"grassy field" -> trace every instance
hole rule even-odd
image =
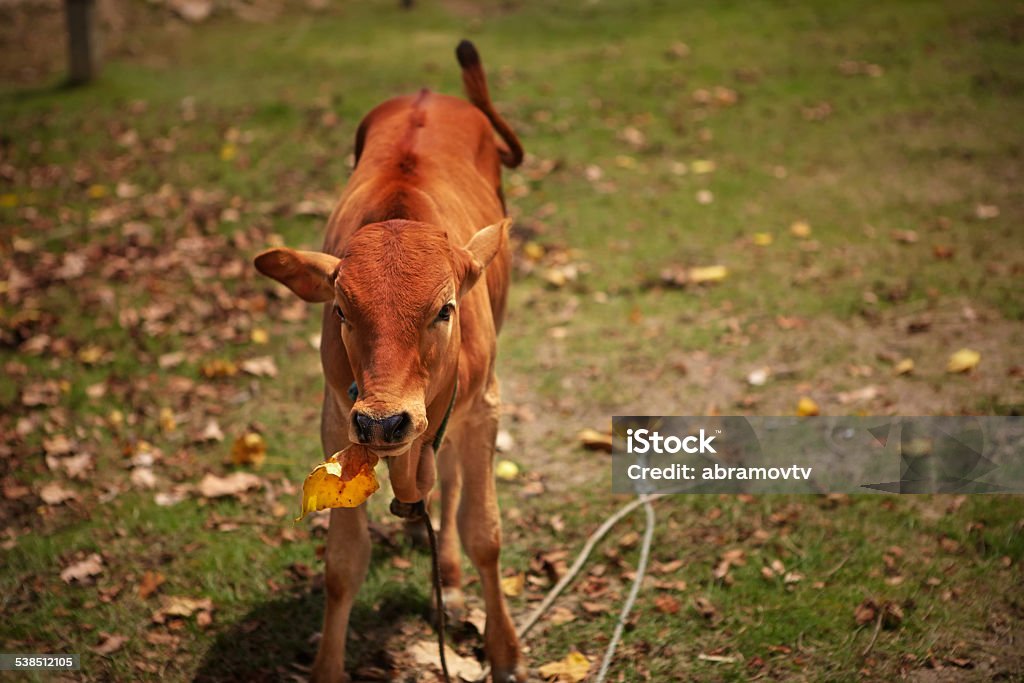
[[[530,153],[523,167],[505,176],[517,254],[511,312],[501,340],[500,373],[518,481],[501,482],[507,574],[525,574],[525,589],[509,601],[521,619],[595,526],[627,498],[610,494],[610,460],[577,445],[580,428],[607,429],[612,414],[793,414],[804,396],[827,414],[1020,414],[1024,401],[1024,192],[1020,122],[1024,117],[1024,12],[1012,2],[517,3],[347,3],[318,12],[286,6],[274,21],[253,24],[222,16],[187,30],[141,27],[134,52],[107,63],[100,81],[85,89],[16,85],[0,87],[0,520],[0,648],[6,652],[79,652],[84,680],[288,680],[309,670],[322,611],[323,516],[293,524],[301,479],[319,459],[319,315],[252,270],[250,257],[269,244],[318,248],[326,215],[348,172],[355,126],[378,100],[421,87],[460,92],[453,48],[462,36],[476,41],[490,75],[492,95]],[[822,497],[678,496],[658,501],[653,569],[616,659],[612,680],[1021,680],[1024,675],[1024,508],[1019,497]],[[432,680],[408,653],[413,642],[430,641],[427,555],[407,542],[382,493],[373,498],[375,559],[355,611],[348,666],[357,680]],[[620,525],[526,644],[532,668],[582,651],[597,667],[636,562],[640,516]],[[268,455],[261,467],[231,464],[232,442],[247,433],[261,434]],[[238,494],[212,497],[199,482],[237,470],[255,475]],[[854,617],[865,600],[903,615],[879,631]],[[947,357],[964,346],[982,354],[979,366],[964,375],[946,372]],[[724,265],[726,277],[706,286],[683,281],[690,267]],[[457,651],[472,659],[483,639],[466,623],[452,637]],[[746,380],[766,368],[763,386]]]

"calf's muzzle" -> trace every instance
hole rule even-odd
[[[401,442],[406,436],[412,421],[408,412],[397,413],[384,417],[374,417],[359,411],[353,411],[352,417],[356,435],[362,444],[369,445],[381,443],[392,444]]]

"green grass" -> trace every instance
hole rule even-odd
[[[279,680],[310,664],[322,610],[320,528],[290,522],[299,481],[318,458],[319,360],[308,340],[319,328],[319,309],[293,315],[294,302],[250,269],[250,257],[270,243],[316,249],[324,218],[296,214],[297,202],[335,197],[347,176],[355,128],[364,112],[386,97],[426,86],[451,94],[460,91],[453,49],[460,37],[473,38],[483,54],[493,97],[531,154],[522,168],[505,174],[517,256],[510,314],[501,339],[500,371],[516,450],[508,456],[546,484],[544,496],[523,498],[521,482],[501,485],[507,571],[528,571],[536,553],[577,547],[614,507],[607,459],[576,449],[576,431],[606,425],[611,414],[793,413],[799,396],[812,396],[826,413],[927,414],[1019,410],[1024,327],[1021,161],[1021,21],[1017,8],[999,3],[730,3],[603,2],[574,6],[532,2],[421,4],[407,13],[391,2],[350,3],[315,14],[294,7],[270,24],[243,24],[225,16],[181,33],[143,27],[144,50],[111,60],[89,88],[0,86],[3,127],[0,222],[1,476],[5,490],[25,484],[33,493],[3,497],[0,643],[5,651],[81,652],[86,680]],[[816,498],[692,496],[659,501],[655,560],[686,560],[667,580],[687,582],[686,590],[645,589],[614,670],[624,680],[881,680],[970,660],[958,675],[1014,679],[1024,673],[1011,636],[1020,629],[1021,504],[1015,497],[852,498],[834,505]],[[353,618],[349,670],[396,659],[395,671],[410,673],[402,654],[410,641],[428,639],[427,555],[406,546],[380,495],[371,508],[395,546],[380,542]],[[545,622],[527,639],[534,668],[577,649],[599,661],[638,557],[617,542],[640,518],[616,530],[562,601],[578,618],[558,627]],[[131,483],[128,456],[139,439],[161,449],[154,470],[161,493],[226,470],[230,442],[250,428],[267,440],[266,488],[237,500],[204,502],[193,495],[168,508]],[[58,433],[95,457],[95,469],[78,482],[46,467],[42,441]],[[192,617],[171,628],[150,623],[162,596],[210,597],[214,621],[203,628]],[[856,626],[852,612],[865,598],[900,603],[906,615],[898,628],[882,630],[866,655],[874,625]],[[203,377],[206,362],[273,356],[279,377]],[[729,275],[713,286],[674,288],[660,282],[663,269],[725,264]],[[104,570],[93,585],[66,585],[59,571],[92,551],[103,555]],[[44,379],[67,383],[52,406],[25,407],[22,392]],[[946,374],[948,354],[966,345],[982,352],[982,364],[968,376]],[[52,479],[78,492],[78,501],[46,507],[35,494]],[[745,551],[727,586],[711,577],[723,551]],[[885,390],[870,404],[843,405],[837,394],[871,384]],[[68,282],[53,276],[71,252],[85,257],[86,271]],[[225,443],[196,443],[192,438],[212,417],[225,430]],[[560,288],[547,284],[543,273],[570,262],[579,277]],[[142,599],[136,587],[147,570],[167,577],[157,594]],[[775,559],[804,578],[789,584],[760,574]],[[92,652],[105,632],[130,637],[109,657]],[[735,105],[702,104],[696,92],[734,89]],[[763,388],[746,385],[748,371],[766,365],[777,373]],[[844,61],[880,66],[880,76],[840,73]],[[890,365],[903,356],[915,359],[914,375],[893,377]],[[718,615],[708,622],[692,606],[698,595],[711,601]],[[149,238],[126,239],[123,225],[147,224]],[[93,344],[105,351],[100,362],[86,364],[78,354]],[[160,408],[175,412],[177,428],[161,431]],[[534,604],[522,596],[509,599],[518,619]],[[799,219],[811,224],[809,240],[789,233]],[[159,358],[184,352],[181,364],[160,368]],[[584,601],[608,603],[604,614],[588,614]],[[480,641],[471,635],[456,644],[467,655]],[[528,242],[544,248],[538,264],[527,257]],[[978,205],[997,206],[998,217],[979,218]],[[252,343],[253,329],[267,330],[269,344]],[[118,197],[118,183],[135,185],[137,195]],[[716,163],[711,173],[696,173],[699,159]],[[755,245],[755,233],[771,233],[771,245]],[[676,596],[678,613],[654,599]]]

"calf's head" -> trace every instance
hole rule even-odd
[[[502,246],[509,223],[507,219],[480,230],[465,246],[453,245],[444,229],[424,223],[396,220],[366,225],[354,233],[339,258],[325,253],[276,248],[261,253],[254,262],[260,272],[282,283],[307,302],[332,302],[333,310],[325,325],[337,325],[359,393],[349,416],[349,440],[368,445],[382,455],[399,455],[428,430],[426,407],[452,385],[461,343],[460,304]]]

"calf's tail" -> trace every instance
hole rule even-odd
[[[499,156],[503,164],[509,168],[516,168],[523,160],[523,150],[518,138],[504,119],[496,112],[490,99],[486,78],[479,55],[473,43],[463,39],[456,48],[456,55],[462,70],[463,84],[469,101],[485,114],[502,140],[498,145]]]

